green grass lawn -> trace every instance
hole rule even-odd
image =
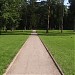
[[[12,60],[13,58],[19,50],[23,44],[27,39],[31,31],[23,31],[25,32],[19,31],[12,31],[14,32],[8,31],[7,33],[3,32],[2,31],[2,35],[0,35],[0,75],[2,75],[5,71],[5,70],[9,64]]]
[[[74,38],[75,40],[75,33],[72,31],[67,30],[69,31],[66,30],[62,32],[64,33],[61,34],[60,31],[57,30],[53,31],[55,30],[49,31],[49,33],[48,34],[44,33],[46,32],[42,30],[39,31],[37,31],[40,37],[48,48],[49,50],[52,54],[61,68],[63,71],[65,75],[74,75],[75,71],[74,66],[75,68],[74,61],[74,56],[75,56],[74,52],[75,48],[74,49],[75,44],[73,43],[75,43]]]

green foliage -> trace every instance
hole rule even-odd
[[[15,0],[7,0],[4,5],[3,8],[4,6],[3,15],[3,16],[6,21],[6,22],[10,20],[8,19],[11,19],[10,23],[11,21],[13,25],[17,25],[18,21],[20,20],[19,17],[20,17],[19,10],[20,6],[19,8],[20,3],[19,2],[21,1],[17,0],[19,1]]]
[[[9,24],[11,29],[13,28],[11,27],[16,27],[16,24],[17,26],[20,20],[21,20],[20,16],[20,12],[22,1],[23,0],[2,0],[4,1],[0,0],[0,15],[4,18],[4,22],[3,26],[9,27]]]
[[[70,4],[71,4],[70,9],[73,15],[75,16],[75,0],[69,0]]]
[[[71,16],[71,20],[73,23],[73,27],[75,32],[75,0],[69,0],[70,4],[70,16],[71,14],[70,18]]]
[[[3,30],[12,29],[10,30],[17,29],[31,29],[35,28],[40,29],[73,29],[73,26],[70,25],[74,22],[72,21],[71,21],[73,18],[74,6],[73,2],[74,4],[73,0],[70,0],[71,5],[70,7],[70,11],[68,12],[68,11],[67,7],[63,5],[64,0],[50,0],[38,2],[35,0],[0,0],[0,22],[1,20],[0,24],[1,23],[0,25],[0,29],[5,29]],[[67,14],[70,13],[71,13],[72,16],[70,16]],[[69,18],[72,19],[69,22]],[[66,11],[64,10],[65,8],[66,10]],[[49,7],[50,5],[50,9]],[[48,17],[49,15],[49,19]]]

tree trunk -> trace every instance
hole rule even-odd
[[[48,23],[46,33],[50,32],[47,30],[49,30],[50,20],[50,5],[48,8]]]
[[[0,36],[1,34],[1,27],[0,29]]]
[[[48,16],[48,23],[46,33],[48,33],[49,27],[49,14]]]
[[[24,30],[26,30],[26,24],[24,27]]]
[[[11,27],[11,31],[14,31],[15,30],[15,26],[13,24]]]
[[[75,31],[75,16],[74,18],[74,33]]]
[[[63,23],[64,11],[64,0],[60,0],[60,6],[59,11],[59,15],[60,19],[59,17],[60,25],[59,29],[60,29],[62,34],[63,30]]]
[[[63,17],[62,15],[61,22],[61,34],[63,31]]]
[[[26,18],[26,24],[24,28],[26,31],[27,21],[27,16]]]
[[[4,24],[4,31],[7,32],[7,28]]]
[[[61,15],[61,34],[63,31],[63,23],[64,11],[64,0],[63,0],[61,6],[61,12],[62,10]]]

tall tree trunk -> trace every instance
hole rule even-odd
[[[74,18],[74,33],[75,31],[75,16]]]
[[[49,14],[48,16],[48,23],[46,33],[48,33],[49,27]]]
[[[48,23],[46,33],[50,32],[47,30],[49,30],[50,22],[50,5],[48,5]]]
[[[5,24],[4,27],[4,31],[7,32],[7,28]]]
[[[26,16],[26,22],[25,29],[26,31],[27,22],[27,18]]]
[[[15,30],[15,26],[13,24],[11,27],[11,31],[14,31]]]
[[[26,30],[26,24],[24,27],[24,30]]]
[[[64,11],[64,0],[62,0],[61,3],[61,34],[63,31],[63,23]]]
[[[25,21],[26,19],[25,23],[24,30],[26,30],[27,24],[27,3],[26,6],[25,10],[26,9],[25,15],[26,15]]]
[[[61,34],[63,31],[63,24],[64,12],[64,7],[62,2],[62,12],[61,23]]]
[[[1,27],[0,29],[0,36],[1,34]]]
[[[61,34],[63,31],[63,17],[62,15],[61,22]]]

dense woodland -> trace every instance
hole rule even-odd
[[[75,6],[74,2],[75,4],[75,0],[69,0],[70,6],[65,6],[64,4],[64,0],[53,0],[41,1],[41,2],[34,0],[0,0],[0,34],[2,29],[3,30],[7,32],[7,30],[12,30],[10,31],[17,30],[21,30],[36,29],[42,29],[46,30],[47,33],[49,29],[50,30],[53,29],[51,30],[57,29],[61,30],[61,33],[63,29],[68,29],[72,30],[74,29],[75,31]]]

